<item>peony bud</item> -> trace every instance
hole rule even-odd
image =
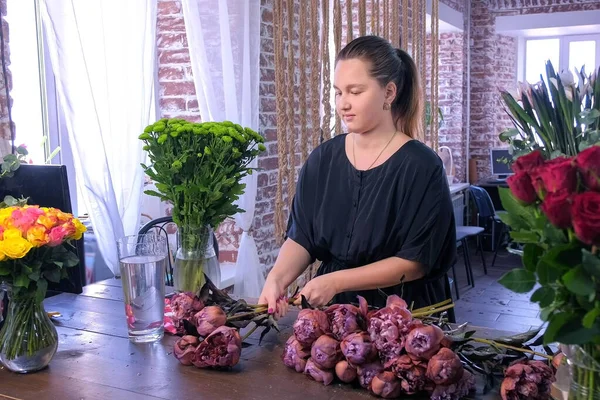
[[[437,385],[449,385],[457,382],[463,376],[464,369],[457,355],[451,350],[447,348],[441,348],[438,353],[429,360],[427,370],[427,377]]]
[[[359,365],[372,361],[377,355],[377,350],[371,340],[370,335],[366,332],[356,332],[358,333],[353,333],[347,336],[340,344],[341,350],[346,359],[355,365]]]
[[[339,342],[330,335],[322,335],[313,343],[311,351],[311,359],[323,369],[329,369],[334,368],[337,363],[342,357],[342,355]]]
[[[205,339],[198,347],[195,354],[193,364],[197,367],[201,368],[210,367],[231,367],[236,365],[239,361],[242,343],[241,338],[237,329],[225,326],[221,326],[216,329],[210,334]]]
[[[540,361],[530,361],[527,360],[514,363],[507,368],[505,372],[505,377],[501,385],[500,393],[503,400],[517,400],[523,398],[532,399],[532,400],[549,398],[552,384],[555,380],[555,377],[551,367]]]
[[[330,324],[331,332],[337,340],[342,340],[349,334],[360,331],[364,328],[364,320],[359,309],[351,304],[334,304],[325,310]]]
[[[321,369],[310,357],[306,363],[306,365],[304,373],[313,379],[318,382],[323,382],[324,385],[328,385],[333,382],[334,376],[332,372],[328,370]]]
[[[296,338],[292,334],[288,339],[285,345],[284,351],[282,357],[283,362],[286,366],[294,369],[298,372],[303,372],[305,368],[306,364],[306,360],[310,357],[310,349],[304,349],[302,345],[298,342]]]
[[[433,355],[437,353],[440,348],[442,339],[444,338],[444,333],[437,325],[423,325],[411,330],[407,336],[405,347],[407,352],[412,355],[426,360],[430,359]]]
[[[371,385],[371,390],[374,394],[379,396],[383,398],[396,398],[400,396],[401,392],[401,383],[392,372],[388,371],[384,371],[375,376],[372,380]]]
[[[432,400],[458,400],[469,395],[470,392],[475,390],[475,377],[468,371],[465,369],[460,379],[455,383],[448,385],[436,385],[430,397]]]
[[[217,328],[224,325],[227,321],[227,317],[224,311],[218,306],[207,306],[197,313],[196,313],[192,319],[192,323],[196,326],[199,336],[207,336],[213,332]]]
[[[308,347],[322,335],[328,333],[330,329],[329,321],[325,312],[315,309],[302,309],[299,313],[293,327],[294,334],[296,338],[303,346]]]
[[[193,358],[197,347],[199,343],[199,339],[197,337],[189,335],[185,335],[177,341],[174,345],[174,356],[179,360],[181,364],[186,365],[192,365]]]
[[[357,372],[359,380],[360,385],[364,388],[370,390],[372,381],[372,379],[385,369],[378,359],[370,363],[361,365],[357,367]]]
[[[348,361],[342,360],[337,363],[335,367],[335,371],[336,375],[342,382],[349,383],[353,381],[357,378],[357,373],[356,368],[351,365]]]

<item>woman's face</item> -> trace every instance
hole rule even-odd
[[[390,110],[384,110],[384,103],[391,103],[393,98],[389,86],[385,88],[380,85],[378,81],[369,75],[369,63],[359,59],[340,60],[335,67],[334,82],[336,110],[349,132],[358,133],[364,133],[374,130],[382,121],[386,113],[390,115]]]

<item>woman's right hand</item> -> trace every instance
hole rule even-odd
[[[285,289],[276,279],[271,276],[268,276],[259,299],[258,304],[266,304],[268,308],[268,313],[273,315],[276,320],[284,316],[288,310],[288,300],[286,295],[285,297]]]

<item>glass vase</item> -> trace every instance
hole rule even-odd
[[[600,345],[588,344],[582,345],[562,345],[561,347],[567,359],[570,373],[570,385],[568,398],[571,400],[600,400]]]
[[[55,327],[45,311],[42,301],[37,298],[34,293],[13,294],[10,286],[6,285],[5,290],[8,296],[8,311],[0,333],[0,362],[8,369],[14,372],[23,373],[35,372],[46,367],[50,362],[57,350],[58,344],[58,335]]]
[[[187,292],[198,293],[205,283],[205,278],[204,274],[218,287],[220,284],[220,268],[218,259],[213,244],[213,229],[209,226],[194,228],[183,226],[178,226],[178,231],[177,235],[178,243],[178,249],[175,258],[173,270],[173,281],[175,290],[182,292]]]

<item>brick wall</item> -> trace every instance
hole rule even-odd
[[[5,78],[1,66],[0,67],[0,157],[11,152],[11,133],[8,114],[8,109],[11,105],[11,101],[6,96]],[[9,68],[10,64],[9,31],[8,23],[5,19],[7,12],[7,0],[0,0],[0,13],[1,27],[3,34],[5,60],[7,67],[7,79],[9,92],[12,89],[12,79]]]
[[[497,15],[514,15],[533,14],[577,11],[596,10],[600,9],[600,2],[597,0],[496,0],[490,4],[491,10]]]
[[[472,1],[471,32],[472,37],[471,50],[471,85],[470,156],[477,161],[478,177],[484,179],[490,176],[489,148],[500,145],[498,134],[511,125],[501,106],[499,88],[509,89],[516,87],[517,75],[517,43],[515,38],[495,34],[495,16],[484,1]]]

